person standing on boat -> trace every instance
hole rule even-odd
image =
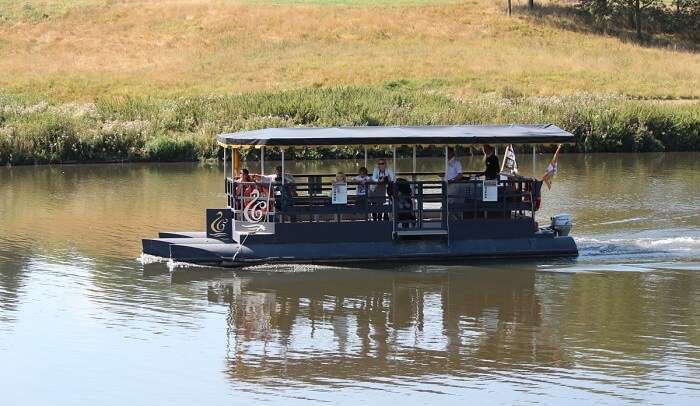
[[[367,204],[368,186],[372,179],[368,174],[367,168],[361,167],[359,170],[359,174],[351,179],[357,184],[356,191],[356,201],[358,205],[364,206]]]
[[[286,174],[282,175],[282,166],[276,166],[274,175],[267,175],[266,177],[270,183],[274,183],[278,184],[275,190],[280,191],[283,189],[279,189],[284,181],[285,186],[284,191],[286,196],[296,196],[296,189],[295,180],[291,174]]]
[[[498,157],[495,153],[495,149],[489,144],[483,146],[485,169],[482,173],[486,180],[498,179],[500,171],[500,166]]]
[[[447,171],[444,175],[444,179],[447,183],[448,203],[449,205],[456,204],[462,204],[465,200],[466,185],[460,182],[463,178],[462,172],[463,170],[461,163],[456,156],[455,148],[448,148],[448,156]],[[450,211],[450,217],[459,219],[463,219],[462,211]]]
[[[370,204],[374,206],[379,205],[383,206],[386,200],[387,192],[391,189],[389,189],[396,179],[395,175],[392,169],[387,167],[386,160],[382,158],[378,161],[377,165],[373,171],[372,180],[375,184],[370,187]],[[385,217],[388,221],[388,216],[380,216],[379,213],[373,213],[373,217],[375,220],[380,219]]]

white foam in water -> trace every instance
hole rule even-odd
[[[142,253],[140,257],[136,259],[143,265],[155,263],[161,263],[169,261],[169,259],[163,257],[155,256],[148,254]]]
[[[635,238],[631,239],[617,238],[606,239],[581,237],[576,239],[577,244],[582,248],[586,249],[597,248],[601,249],[610,248],[618,248],[625,252],[631,249],[656,249],[654,250],[664,249],[672,251],[686,251],[700,249],[700,238],[687,236],[685,237],[645,238]]]
[[[634,217],[636,218],[631,218],[620,220],[618,220],[603,222],[595,224],[596,225],[607,225],[620,224],[638,221],[650,219],[647,217]]]
[[[168,259],[167,262],[167,266],[169,270],[171,273],[177,270],[177,269],[198,268],[207,268],[207,266],[194,264],[191,263],[174,261],[172,259]]]
[[[700,271],[700,262],[693,261],[687,262],[677,261],[679,262],[657,262],[653,263],[645,264],[647,267],[651,267],[655,269],[662,270],[672,270],[695,271]]]
[[[587,237],[575,238],[579,249],[579,256],[576,264],[570,267],[555,267],[555,269],[542,269],[543,271],[578,272],[600,272],[619,271],[644,272],[662,269],[695,269],[700,257],[700,238],[696,230],[680,229],[676,230],[663,230],[666,235],[652,236],[635,236],[635,238],[620,238],[617,234],[614,238],[596,237]]]
[[[666,247],[672,250],[680,250],[687,251],[695,249],[700,249],[700,238],[688,237],[670,237],[672,238],[654,239],[649,239],[643,238],[636,240],[637,244],[641,246],[656,247]]]
[[[255,265],[242,268],[242,270],[256,272],[267,272],[290,273],[295,273],[312,272],[321,270],[338,269],[347,269],[347,268],[336,266],[304,264],[262,264],[260,265]]]
[[[577,273],[600,274],[607,272],[650,272],[659,269],[644,263],[638,264],[630,264],[611,263],[607,264],[581,264],[566,266],[539,266],[537,271],[551,273]]]

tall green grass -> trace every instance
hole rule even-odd
[[[53,103],[0,94],[0,164],[117,161],[176,161],[214,158],[221,154],[215,140],[215,134],[268,127],[309,126],[410,125],[500,123],[553,123],[575,134],[579,142],[569,150],[598,152],[700,151],[700,105],[696,103],[667,103],[633,100],[618,96],[597,96],[585,94],[563,97],[524,97],[512,92],[463,100],[390,83],[380,87],[313,88],[273,93],[253,93],[234,96],[187,97],[166,100],[146,97],[102,98],[90,103]],[[358,155],[356,148],[296,149],[296,156],[303,158],[345,157]]]

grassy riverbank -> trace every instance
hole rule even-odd
[[[96,161],[137,161],[144,160],[167,161],[215,158],[219,152],[214,139],[217,133],[267,127],[355,125],[410,125],[480,123],[554,123],[574,133],[579,140],[574,150],[591,152],[676,151],[700,150],[700,110],[697,103],[676,103],[633,100],[618,96],[595,96],[583,94],[564,97],[524,97],[506,94],[475,97],[462,100],[414,88],[400,82],[390,82],[381,87],[352,87],[251,93],[237,96],[158,98],[111,97],[101,98],[89,103],[51,103],[14,96],[0,96],[0,164],[19,164]],[[297,150],[297,156],[309,158],[353,156],[353,148]]]

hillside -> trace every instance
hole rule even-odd
[[[453,96],[471,96],[486,93],[547,96],[584,92],[613,93],[646,98],[700,98],[700,55],[661,48],[647,48],[610,37],[571,31],[541,22],[519,11],[512,17],[505,16],[500,3],[487,0],[455,1],[399,0],[365,1],[276,1],[228,1],[180,0],[176,1],[62,0],[24,1],[0,0],[0,88],[9,93],[68,101],[108,95],[148,95],[164,97],[179,95],[238,94],[253,91],[275,91],[316,87],[381,85],[392,81]]]

